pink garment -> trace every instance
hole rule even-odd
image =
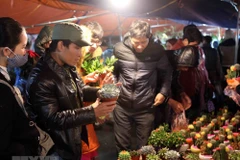
[[[94,152],[85,153],[87,154],[82,154],[81,160],[92,160],[92,158],[96,157],[98,155],[97,151],[92,151]]]

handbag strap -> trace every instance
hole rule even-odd
[[[0,80],[0,84],[1,83],[9,87],[13,93],[18,104],[26,116],[28,117],[28,114],[24,106],[23,101],[20,90],[16,87],[15,86],[11,86],[10,84],[3,80]]]

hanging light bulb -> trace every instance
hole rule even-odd
[[[130,3],[130,0],[110,0],[112,5],[116,8],[123,8],[127,7]]]

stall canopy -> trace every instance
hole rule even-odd
[[[62,0],[68,2],[75,4],[89,4],[105,9],[119,12],[124,15],[131,15],[145,17],[155,17],[168,18],[176,20],[181,20],[198,23],[218,26],[228,28],[236,28],[237,20],[237,16],[238,14],[236,4],[233,0],[130,0],[129,5],[123,9],[115,8],[111,5],[110,0]]]
[[[235,8],[231,3],[219,0],[131,0],[129,6],[122,9],[119,7],[115,8],[111,5],[110,0],[1,0],[0,11],[0,16],[9,16],[17,20],[22,24],[27,27],[28,33],[38,33],[44,24],[50,24],[55,21],[77,17],[81,17],[73,22],[82,23],[89,21],[98,21],[103,27],[105,31],[105,35],[119,35],[119,26],[123,33],[132,21],[137,18],[146,18],[151,25],[156,25],[161,26],[168,25],[172,25],[170,20],[183,20],[187,23],[198,23],[231,28],[236,28],[237,18],[237,12]]]

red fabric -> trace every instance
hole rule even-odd
[[[172,46],[172,50],[176,50],[181,48],[184,47],[184,46],[181,39],[180,39]]]
[[[39,58],[40,56],[35,52],[31,50],[28,50],[27,52],[31,58],[35,58],[35,57]]]
[[[187,71],[181,71],[179,79],[180,83],[182,86],[185,92],[189,97],[193,96],[196,92],[196,74],[194,74],[198,71],[197,70],[196,68],[189,68],[189,70]]]
[[[82,156],[84,156],[85,154],[89,154],[85,156],[93,155],[92,153],[98,149],[100,145],[99,144],[97,136],[93,126],[93,124],[88,124],[90,125],[86,125],[87,131],[88,131],[88,135],[89,147],[83,140],[82,143]],[[92,104],[94,102],[84,102],[84,106],[88,106]]]

